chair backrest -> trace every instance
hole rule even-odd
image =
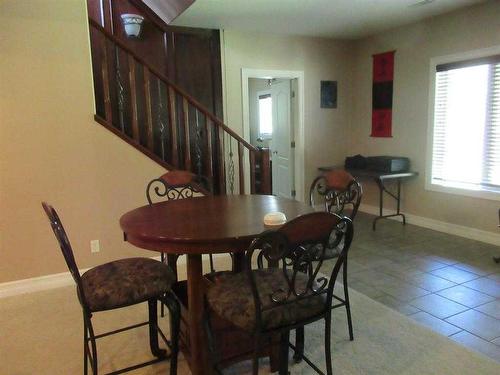
[[[205,195],[210,194],[208,190],[204,188],[201,184],[202,181],[197,181],[198,177],[191,172],[179,170],[171,171],[149,182],[146,189],[146,196],[149,204],[152,204],[157,201],[182,199],[187,198],[191,198],[197,194],[201,194]]]
[[[362,187],[351,174],[342,169],[336,169],[316,178],[311,185],[310,192],[310,203],[313,207],[317,204],[323,204],[326,212],[335,213],[341,215],[345,214],[346,206],[351,208],[351,212],[348,216],[353,220],[358,210],[362,196]]]
[[[87,306],[86,300],[83,291],[80,274],[76,263],[71,245],[61,221],[56,211],[52,206],[45,202],[42,202],[43,208],[48,218],[55,236],[60,246],[60,248],[69,270],[77,286],[77,292],[81,303],[83,307]]]
[[[262,314],[266,311],[286,304],[293,303],[310,298],[317,298],[321,293],[325,295],[325,312],[331,307],[334,285],[341,266],[346,261],[353,234],[353,228],[351,219],[326,212],[317,212],[304,215],[290,221],[277,230],[264,232],[253,241],[246,254],[246,270],[251,286],[255,304],[257,328],[261,328]],[[260,292],[255,279],[255,270],[251,264],[257,264],[257,269],[270,268],[278,268],[282,270],[286,284],[269,293],[265,294]],[[331,237],[336,237],[336,241],[341,244],[340,254],[332,270],[328,270],[323,261],[325,252]]]

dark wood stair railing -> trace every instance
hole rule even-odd
[[[99,66],[92,66],[100,72],[102,82],[93,82],[103,86],[103,103],[96,103],[96,107],[102,107],[103,111],[96,113],[95,120],[143,153],[167,169],[181,169],[188,170],[210,182],[209,190],[219,194],[271,194],[270,159],[269,150],[255,147],[246,141],[226,125],[199,102],[150,65],[126,46],[120,39],[110,33],[94,20],[89,18],[91,37],[100,41],[99,47],[92,45],[92,53],[100,56]],[[245,179],[248,174],[250,190],[246,190]]]

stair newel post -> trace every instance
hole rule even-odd
[[[183,97],[182,102],[182,112],[184,132],[184,169],[192,172],[191,160],[190,137],[189,114],[189,104],[185,97]]]
[[[245,194],[245,190],[244,171],[244,150],[242,142],[238,142],[238,158],[239,178],[239,191],[241,195]]]
[[[269,148],[264,148],[260,150],[261,156],[260,160],[261,164],[260,168],[261,170],[261,194],[272,194],[271,171],[270,156],[270,152]]]
[[[205,154],[204,158],[205,162],[205,172],[206,176],[213,177],[213,160],[212,137],[212,131],[213,127],[211,119],[207,116],[205,116],[205,133],[206,137],[205,142],[206,142],[205,149]],[[212,181],[213,185],[215,181]]]
[[[143,68],[144,80],[144,90],[145,100],[146,124],[147,144],[147,148],[152,151],[153,149],[153,126],[152,111],[151,88],[150,71],[148,67],[144,66]]]
[[[108,54],[107,43],[105,35],[102,35],[102,63],[101,70],[103,85],[104,102],[105,110],[105,120],[110,124],[112,124],[112,109],[110,91],[110,83],[108,71]]]
[[[177,139],[178,135],[177,126],[177,121],[176,98],[176,93],[174,89],[169,85],[168,93],[169,111],[169,115],[171,134],[171,142],[172,158],[172,162],[173,166],[177,167],[179,166],[178,153]]]
[[[255,160],[256,162],[255,151],[253,150],[249,150],[249,157],[250,177],[250,186],[251,192],[250,190],[251,195],[256,193],[256,165]]]
[[[134,57],[132,55],[128,55],[129,74],[130,96],[131,107],[132,129],[133,138],[138,144],[140,141],[140,137],[138,119],[137,95],[136,78],[136,66]]]

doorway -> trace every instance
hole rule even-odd
[[[242,83],[244,138],[256,147],[265,147],[270,149],[272,168],[272,193],[277,196],[295,199],[303,201],[303,143],[302,98],[300,94],[301,88],[301,72],[263,71],[248,70],[242,69]]]

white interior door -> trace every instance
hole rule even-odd
[[[290,80],[284,80],[281,82],[273,83],[271,87],[273,118],[273,130],[271,150],[272,154],[272,191],[273,195],[289,198],[292,197],[293,184],[292,179],[293,175],[291,162],[292,158],[291,139],[291,111]]]

